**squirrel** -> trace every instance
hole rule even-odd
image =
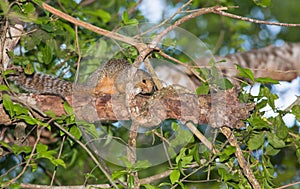
[[[105,94],[109,94],[111,95],[121,93],[119,94],[124,94],[126,91],[126,87],[128,83],[132,82],[135,89],[141,94],[149,94],[153,93],[155,89],[155,85],[150,74],[145,71],[141,69],[137,69],[132,80],[128,76],[130,69],[131,71],[132,66],[127,60],[123,59],[112,59],[105,63],[92,74],[88,79],[86,85],[75,86],[80,88],[76,89],[84,92],[87,88],[93,90],[93,95]],[[24,70],[19,67],[13,67],[14,72],[8,75],[7,79],[26,91],[38,94],[46,94],[57,95],[63,97],[63,98],[72,95],[73,89],[73,83],[68,81],[63,80],[47,75],[36,73],[29,75],[24,73]]]

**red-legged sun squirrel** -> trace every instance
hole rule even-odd
[[[94,95],[103,94],[117,94],[119,93],[124,94],[126,91],[126,87],[128,83],[132,82],[134,88],[138,90],[140,94],[150,94],[154,92],[155,88],[154,83],[150,74],[141,69],[137,69],[133,76],[133,79],[128,77],[129,71],[132,67],[132,66],[127,60],[123,59],[112,59],[105,63],[90,76],[86,84],[87,85],[93,84],[94,87],[92,88]],[[72,95],[73,89],[73,83],[71,82],[52,77],[52,76],[35,73],[31,75],[26,75],[22,69],[13,69],[17,71],[16,72],[8,76],[8,80],[12,81],[26,91],[38,94],[49,94],[58,95],[64,97]],[[85,86],[81,86],[82,90],[86,90]],[[75,90],[81,90],[80,88]]]

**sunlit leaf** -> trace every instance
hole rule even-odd
[[[180,178],[180,174],[179,170],[173,170],[170,175],[169,177],[172,184],[176,184],[174,183],[178,182],[179,178]]]
[[[273,79],[269,77],[263,77],[265,78],[262,77],[258,77],[260,78],[256,78],[256,82],[258,82],[264,84],[279,84],[279,81]]]
[[[10,98],[9,95],[5,94],[4,93],[2,97],[3,103],[3,105],[6,111],[8,111],[9,115],[12,117],[15,115],[13,109],[13,103]]]
[[[239,71],[238,76],[250,79],[253,83],[254,81],[254,75],[252,71],[250,69],[246,68],[242,68],[240,65],[236,64],[238,71]]]

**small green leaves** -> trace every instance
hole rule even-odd
[[[64,102],[63,105],[65,112],[69,115],[73,115],[74,113],[74,111],[72,107],[66,102]]]
[[[226,146],[226,148],[221,152],[219,156],[220,158],[220,162],[223,162],[229,159],[231,155],[233,155],[235,153],[236,149],[236,147],[232,146]]]
[[[267,103],[272,107],[270,108],[275,109],[275,100],[279,98],[278,97],[276,94],[273,94],[271,93],[269,88],[265,87],[260,87],[259,97],[260,96],[262,96],[267,98]]]
[[[9,2],[7,1],[0,1],[0,7],[2,11],[2,13],[0,13],[0,15],[6,15],[8,13],[9,9]]]
[[[196,94],[199,95],[205,95],[209,93],[210,89],[209,85],[207,84],[209,83],[202,83],[196,90]]]
[[[46,44],[44,48],[41,49],[42,55],[42,59],[43,63],[48,64],[50,64],[52,62],[53,56],[52,50],[49,45]]]
[[[278,137],[273,133],[269,132],[266,132],[266,135],[268,139],[268,141],[270,144],[271,145],[275,148],[281,148],[285,147],[285,142]]]
[[[240,65],[236,64],[237,68],[238,72],[239,70],[238,76],[250,79],[253,83],[254,81],[254,75],[252,71],[250,69],[246,68],[242,68]]]
[[[267,7],[271,5],[271,0],[253,0],[254,3],[259,6],[263,7]]]
[[[71,127],[69,132],[78,140],[81,138],[82,134],[79,128],[75,125]]]
[[[5,94],[3,94],[2,98],[4,107],[7,112],[8,110],[8,112],[11,118],[12,117],[16,114],[15,113],[13,110],[13,103],[10,98],[9,95]]]
[[[178,181],[180,177],[180,171],[178,170],[173,170],[169,177],[172,184],[175,184],[177,181],[178,183]]]
[[[35,8],[33,4],[29,2],[25,3],[23,6],[23,10],[25,14],[34,14],[35,12]]]
[[[265,78],[262,77],[258,77],[260,78],[256,78],[256,82],[258,82],[264,84],[279,84],[279,81],[273,79],[269,77],[263,77]]]
[[[54,158],[53,155],[56,154],[57,154],[57,152],[53,150],[48,150],[48,146],[44,144],[40,143],[38,143],[36,148],[37,154],[36,153],[37,158],[36,156],[37,160],[39,158],[45,158],[49,160],[50,160],[51,163],[55,165],[60,165],[64,167],[65,169],[66,165],[63,160]]]
[[[129,19],[129,16],[127,11],[124,11],[122,16],[122,20],[125,25],[134,25],[138,24],[138,20],[136,19]]]
[[[255,117],[257,116],[253,117],[252,117],[248,119],[249,123],[251,124],[252,128],[257,130],[268,129],[270,127],[268,123],[261,117]]]
[[[279,153],[280,151],[280,149],[276,149],[271,145],[267,145],[265,152],[267,156],[268,155],[273,156]]]
[[[292,107],[292,114],[294,114],[297,120],[300,121],[300,105],[296,105]],[[300,98],[299,96],[298,98]]]
[[[264,132],[259,132],[261,133],[258,133],[254,135],[251,136],[248,142],[248,148],[251,150],[256,150],[260,148],[264,143],[265,138],[264,137]]]

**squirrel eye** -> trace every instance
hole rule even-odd
[[[144,79],[142,81],[145,85],[147,81]]]

